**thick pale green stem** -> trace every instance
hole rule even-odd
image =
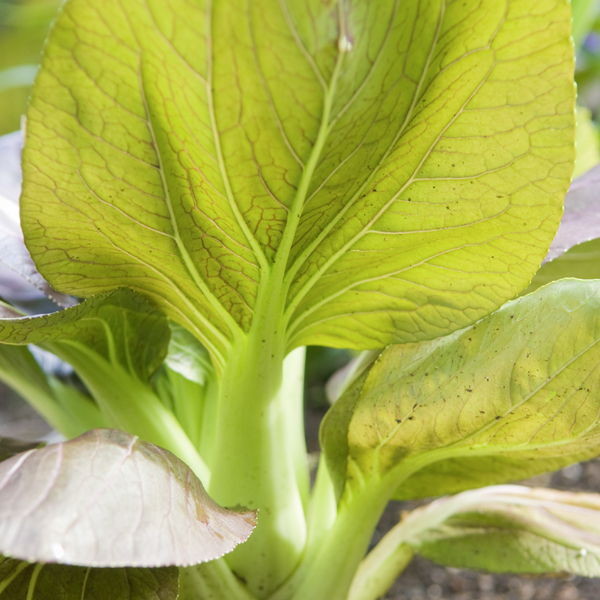
[[[313,555],[319,550],[323,540],[328,534],[335,522],[337,515],[337,503],[333,486],[326,463],[324,454],[321,454],[319,462],[315,484],[313,488],[309,506],[308,517],[308,536],[305,555],[303,557],[303,561],[310,561]]]
[[[259,510],[258,527],[247,541],[226,558],[236,573],[247,582],[250,590],[258,597],[265,597],[291,573],[298,563],[306,542],[306,509],[308,488],[308,471],[303,431],[302,394],[303,350],[294,351],[284,362],[283,334],[279,329],[281,310],[276,294],[269,294],[266,288],[262,302],[258,301],[251,331],[235,343],[220,383],[215,445],[211,462],[212,469],[211,496],[223,506],[239,505]]]
[[[325,537],[321,541],[317,550],[308,554],[300,567],[286,583],[270,597],[270,600],[346,600],[351,584],[359,565],[365,554],[376,526],[394,488],[389,481],[372,481],[341,505],[335,522]]]
[[[353,581],[347,600],[376,600],[384,596],[394,582],[409,564],[414,555],[414,551],[407,545],[402,543],[398,544],[391,540],[384,537],[362,562]]]

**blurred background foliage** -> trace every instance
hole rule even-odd
[[[0,0],[0,136],[21,128],[21,120],[26,110],[29,91],[35,77],[45,38],[53,20],[61,4],[61,0]],[[577,162],[574,176],[578,177],[600,162],[600,139],[598,129],[600,114],[600,0],[572,0],[573,16],[573,36],[577,52],[576,67],[578,94]],[[306,395],[308,405],[324,407],[328,404],[324,392],[324,384],[333,372],[347,362],[351,355],[348,351],[322,348],[309,348],[306,369]],[[558,267],[570,268],[562,263]],[[586,247],[580,251],[591,251]],[[597,258],[596,249],[592,253]]]
[[[61,3],[60,0],[0,0],[0,135],[19,129],[21,117],[25,112],[30,88],[36,73],[43,44],[52,21]]]

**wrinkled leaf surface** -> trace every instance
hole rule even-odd
[[[23,223],[29,248],[42,274],[59,290],[86,297],[124,285],[139,290],[202,340],[218,364],[224,361],[231,341],[247,330],[265,297],[277,297],[273,322],[284,321],[290,348],[305,344],[368,348],[435,337],[465,326],[495,309],[525,286],[543,258],[559,223],[561,203],[569,183],[574,155],[574,87],[569,5],[565,0],[444,0],[322,3],[261,0],[244,7],[233,0],[163,2],[158,0],[71,0],[66,3],[50,37],[30,105],[24,161]]]
[[[398,499],[439,495],[506,481],[517,480],[594,456],[600,452],[600,388],[597,368],[600,363],[600,281],[562,280],[508,304],[497,312],[466,330],[429,342],[392,346],[385,350],[371,370],[360,391],[352,390],[333,406],[320,432],[324,447],[338,483],[348,477],[357,483],[363,478],[379,478],[388,474],[403,482],[397,492]],[[343,447],[348,447],[345,458],[340,455]]]

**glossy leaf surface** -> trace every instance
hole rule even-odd
[[[189,380],[200,385],[205,385],[210,377],[214,375],[214,371],[210,359],[208,352],[187,330],[175,323],[170,323],[171,334],[167,354],[165,358],[165,364],[172,370]]]
[[[218,558],[248,538],[256,523],[256,512],[231,512],[214,503],[204,490],[201,483],[186,465],[169,452],[118,430],[103,429],[90,431],[74,440],[23,453],[0,463],[0,552],[30,562],[50,562],[99,567],[132,566],[152,567],[173,565],[186,566]]]
[[[502,309],[466,330],[433,341],[388,347],[377,361],[360,389],[339,399],[330,412],[321,430],[322,441],[339,486],[348,477],[357,485],[365,478],[395,477],[400,485],[397,498],[434,496],[522,478],[591,457],[600,452],[600,393],[597,371],[600,360],[600,281],[563,280],[505,305]],[[345,458],[340,455],[343,447],[348,447]]]
[[[273,322],[284,321],[288,348],[306,344],[376,348],[388,343],[415,341],[446,334],[485,316],[524,287],[543,258],[557,227],[574,157],[574,88],[569,6],[565,0],[443,0],[321,3],[260,0],[243,9],[236,1],[81,0],[67,1],[50,37],[30,105],[24,161],[23,223],[28,245],[42,274],[61,291],[85,297],[124,285],[139,290],[202,340],[218,364],[224,361],[232,340],[249,329],[261,296],[281,296]]]
[[[40,565],[29,564],[5,557],[0,565],[0,600],[45,600],[49,598],[53,600],[130,600],[176,600],[178,595],[178,569],[173,567],[149,569],[135,568],[117,568],[109,569],[87,568],[52,564]]]

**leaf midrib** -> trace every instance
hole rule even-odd
[[[438,25],[420,81],[415,90],[412,101],[406,116],[392,141],[371,174],[348,202],[315,239],[296,259],[290,267],[286,276],[289,287],[302,266],[309,257],[354,204],[387,158],[402,135],[411,118],[419,97],[420,91],[429,67],[440,33],[446,3],[442,2]],[[331,258],[323,267],[319,269],[289,302],[285,312],[286,325],[290,331],[295,323],[289,324],[290,320],[299,303],[332,262]],[[334,261],[345,251],[347,243],[342,250],[336,253]],[[382,42],[382,46],[387,42],[387,38]]]

